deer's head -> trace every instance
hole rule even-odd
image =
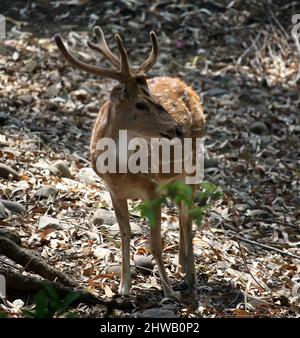
[[[152,49],[148,58],[138,67],[134,68],[130,67],[127,54],[121,38],[119,34],[115,34],[115,39],[119,53],[119,58],[108,48],[104,35],[100,27],[95,27],[94,32],[96,37],[97,43],[87,42],[90,48],[99,52],[111,63],[114,69],[107,69],[85,63],[74,57],[67,49],[60,35],[55,36],[56,44],[67,61],[75,67],[80,69],[86,72],[117,80],[120,83],[112,89],[110,96],[112,107],[113,118],[118,128],[127,130],[138,136],[155,137],[165,137],[169,138],[178,137],[182,137],[184,133],[183,129],[151,93],[147,85],[146,76],[147,72],[152,68],[156,61],[158,54],[158,41],[154,31],[150,32],[150,36],[152,44]]]

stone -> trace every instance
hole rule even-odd
[[[260,135],[264,134],[268,134],[269,132],[269,130],[265,123],[260,121],[255,121],[257,122],[254,122],[250,125],[249,130],[253,133]]]
[[[47,90],[47,95],[49,98],[57,96],[58,92],[59,94],[60,86],[57,84],[52,84],[54,85],[50,85]]]
[[[34,195],[35,197],[40,198],[49,198],[51,196],[56,196],[58,192],[55,188],[49,185],[45,185],[38,189]]]
[[[24,68],[24,70],[30,73],[33,73],[38,65],[38,62],[35,60],[29,60],[26,64]]]
[[[142,235],[143,233],[142,228],[137,224],[133,222],[130,222],[131,231],[132,235]]]
[[[51,168],[49,168],[52,173],[57,176],[62,177],[68,178],[72,178],[72,176],[70,172],[68,164],[65,161],[59,160],[54,163],[54,164],[49,167]]]
[[[175,312],[167,309],[157,308],[150,308],[152,309],[147,309],[143,311],[138,311],[133,315],[137,318],[177,318],[177,316]]]
[[[1,203],[5,206],[4,207],[10,211],[15,214],[21,214],[26,212],[26,208],[21,204],[20,203],[7,200],[5,200],[1,199],[0,202]]]
[[[214,158],[205,158],[204,161],[204,167],[205,169],[210,168],[217,168],[218,166],[218,159]]]
[[[81,168],[78,174],[78,179],[80,182],[88,185],[89,184],[96,184],[99,178],[96,174],[92,168]]]
[[[106,274],[115,274],[119,276],[121,276],[121,273],[122,269],[121,265],[111,265],[107,267],[105,271]],[[136,278],[137,276],[137,274],[134,268],[130,267],[131,275],[132,278]]]
[[[207,200],[207,199],[203,193],[203,191],[201,190],[197,190],[196,189],[195,194],[194,202],[200,204],[198,205],[204,206],[206,204]]]
[[[19,174],[12,168],[11,167],[4,164],[0,163],[0,177],[4,179],[10,179],[10,176],[14,179],[16,180],[19,179]]]
[[[93,256],[98,259],[103,259],[107,257],[111,254],[111,251],[109,249],[101,247],[96,247],[93,251]]]
[[[130,223],[131,230],[131,234],[132,236],[137,235],[141,235],[143,232],[141,228],[138,224],[131,222],[133,223]],[[114,223],[114,224],[110,226],[108,230],[109,234],[114,236],[119,234],[120,232],[118,223]]]
[[[115,214],[113,211],[111,211],[101,208],[96,211],[94,215],[93,222],[96,225],[100,225],[104,224],[111,225],[115,224],[117,221]]]
[[[2,228],[0,228],[0,236],[4,237],[12,241],[16,244],[20,246],[21,246],[21,240],[19,236],[13,232],[9,230]]]
[[[209,89],[206,93],[206,95],[211,96],[220,96],[228,93],[228,91],[222,88],[211,88],[213,89]]]
[[[6,218],[7,216],[7,214],[6,209],[2,203],[0,203],[0,219]]]
[[[39,230],[45,229],[47,227],[60,228],[60,224],[59,220],[48,216],[41,216],[39,220],[39,222],[38,226]]]
[[[5,123],[7,121],[9,117],[8,116],[5,112],[0,112],[0,125]]]
[[[24,103],[28,104],[32,103],[34,99],[32,95],[24,94],[19,95],[17,96],[17,100],[18,100]]]
[[[147,275],[151,274],[154,267],[153,263],[152,262],[152,258],[151,256],[141,255],[136,255],[138,254],[134,255],[134,261],[136,269],[140,272],[145,275]]]

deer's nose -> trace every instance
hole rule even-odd
[[[181,139],[184,137],[184,132],[183,128],[179,127],[181,128],[176,128],[175,131],[176,138],[177,137]]]
[[[184,130],[181,126],[175,128],[171,128],[167,130],[166,131],[161,133],[161,136],[166,138],[171,139],[176,137],[182,139],[184,136]]]

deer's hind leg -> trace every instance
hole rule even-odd
[[[156,212],[156,219],[155,226],[150,228],[150,238],[151,244],[152,254],[155,259],[158,266],[158,269],[162,278],[163,288],[165,297],[172,297],[174,294],[170,283],[166,272],[162,256],[162,249],[161,226],[161,208],[159,208]]]
[[[186,281],[189,289],[192,289],[196,281],[196,275],[194,262],[193,243],[192,218],[189,214],[188,208],[183,202],[179,202],[177,206],[178,206],[179,216],[180,236],[179,251],[179,266],[181,267],[181,271],[186,273]]]

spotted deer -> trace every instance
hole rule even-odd
[[[108,69],[83,62],[69,52],[60,35],[55,36],[56,43],[64,58],[73,66],[85,72],[117,80],[118,84],[111,90],[109,100],[102,105],[93,128],[90,150],[93,167],[95,171],[104,181],[110,194],[113,206],[120,229],[122,262],[121,279],[119,290],[120,295],[129,295],[131,284],[130,257],[130,245],[131,233],[127,200],[132,199],[151,200],[158,197],[158,186],[163,182],[174,182],[184,180],[187,173],[133,173],[108,173],[99,172],[97,165],[97,159],[103,150],[99,150],[97,146],[98,141],[104,138],[110,138],[117,141],[119,130],[127,130],[129,135],[142,137],[148,140],[152,138],[177,138],[181,139],[188,138],[196,139],[202,136],[203,132],[204,118],[202,104],[198,95],[180,79],[169,77],[156,77],[148,79],[147,74],[156,62],[158,55],[158,42],[156,34],[151,30],[150,35],[152,46],[151,52],[147,59],[138,67],[131,67],[129,63],[127,53],[120,35],[116,33],[114,37],[117,45],[119,57],[108,48],[103,32],[100,27],[95,27],[94,32],[96,39],[96,43],[88,42],[90,48],[102,54],[110,63],[112,68]],[[178,204],[179,221],[179,271],[185,274],[185,279],[188,287],[192,289],[196,279],[193,252],[193,245],[192,220],[184,204]],[[162,280],[162,284],[165,296],[170,297],[174,294],[165,269],[162,256],[161,219],[161,210],[157,210],[155,217],[155,226],[150,227],[150,241],[152,254],[156,261]]]

